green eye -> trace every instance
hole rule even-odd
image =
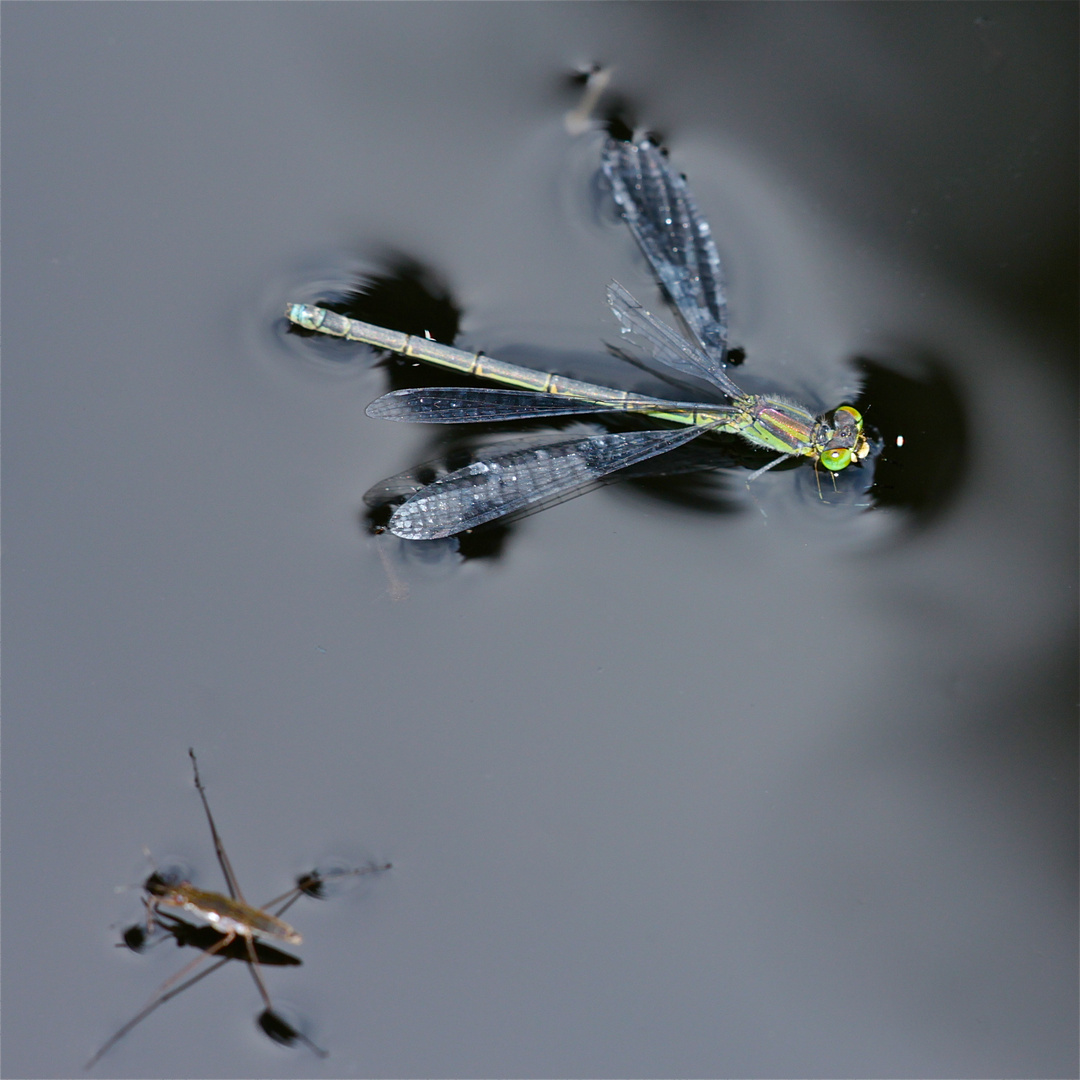
[[[852,458],[852,450],[849,448],[838,448],[824,451],[821,455],[820,460],[822,465],[827,469],[834,472],[843,470],[850,465]]]

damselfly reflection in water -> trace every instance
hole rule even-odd
[[[558,502],[610,475],[681,447],[706,432],[729,433],[778,456],[750,474],[747,483],[784,461],[805,457],[832,477],[853,465],[870,464],[877,445],[864,430],[862,415],[850,404],[821,415],[787,397],[744,393],[728,374],[728,342],[725,285],[718,249],[683,177],[672,171],[660,149],[647,138],[628,142],[609,137],[602,151],[602,167],[614,199],[684,329],[680,334],[646,310],[616,281],[608,286],[608,302],[623,332],[645,346],[657,362],[679,376],[703,380],[727,400],[723,403],[668,400],[584,382],[498,360],[353,319],[313,305],[289,304],[286,318],[305,329],[360,342],[516,389],[444,387],[399,390],[379,398],[366,409],[370,417],[441,424],[492,422],[591,414],[634,414],[682,427],[587,436],[557,436],[542,443],[493,448],[471,463],[421,487],[418,483],[389,519],[389,531],[406,539],[429,540],[450,536],[527,508]]]
[[[287,1021],[274,1008],[260,971],[261,966],[298,966],[302,961],[277,947],[282,944],[299,945],[303,938],[280,917],[303,895],[321,898],[334,882],[391,869],[390,863],[348,869],[314,870],[297,878],[293,888],[258,908],[250,904],[244,898],[214,821],[193,750],[189,750],[196,786],[204,808],[219,864],[226,881],[228,895],[198,888],[190,882],[154,870],[143,884],[146,921],[125,931],[123,945],[140,952],[149,943],[173,938],[179,946],[190,945],[202,953],[164,982],[144,1007],[108,1039],[84,1067],[90,1070],[108,1050],[159,1007],[234,958],[246,963],[264,1004],[257,1023],[268,1036],[284,1045],[302,1042],[322,1058],[328,1054]],[[201,921],[195,924],[164,908],[174,908]],[[216,962],[195,973],[203,964],[214,958]]]

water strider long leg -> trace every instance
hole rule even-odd
[[[224,935],[218,943],[196,958],[164,982],[144,1008],[118,1030],[92,1057],[84,1066],[84,1071],[89,1071],[107,1051],[161,1005],[225,964],[228,958],[222,959],[216,964],[183,983],[180,987],[173,986],[177,981],[186,978],[195,968],[232,943],[236,936],[235,932]]]
[[[248,954],[248,968],[266,1008],[258,1020],[261,1028],[274,1038],[280,1036],[280,1040],[300,1039],[318,1056],[324,1058],[328,1057],[328,1051],[320,1047],[296,1028],[286,1022],[275,1010],[259,969],[261,965],[257,957],[252,936],[245,937]]]
[[[358,877],[373,873],[377,873],[392,869],[392,863],[388,863],[344,870],[338,870],[322,873],[316,870],[299,878],[293,888],[263,905],[263,909],[273,909],[274,916],[280,916],[299,899],[301,895],[317,896],[321,884],[333,878]]]
[[[156,1009],[217,970],[228,962],[228,958],[224,958],[209,967],[163,995],[156,996],[137,1014],[115,1033],[93,1056],[83,1067],[84,1071],[88,1071],[118,1042]]]
[[[276,1012],[260,971],[261,965],[256,952],[253,933],[242,934],[248,956],[248,969],[265,1006],[265,1011],[259,1022],[267,1030],[272,1017],[277,1030],[286,1029],[295,1037],[301,1038],[318,1056],[326,1057],[328,1053],[284,1021]],[[217,829],[201,779],[194,750],[189,747],[189,754],[193,767],[195,784],[204,807],[214,843],[217,856],[228,886],[231,897],[242,904],[246,902]],[[238,930],[226,934],[221,942],[191,964],[184,970],[189,970],[197,963],[230,944],[236,938]]]
[[[217,857],[226,881],[230,896],[234,899],[244,903],[243,895],[219,834],[216,827],[205,790],[201,781],[196,758],[193,748],[189,748],[189,756],[191,760],[194,772],[194,781],[205,811],[211,832]]]

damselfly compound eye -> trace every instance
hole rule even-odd
[[[836,449],[825,450],[822,454],[820,460],[822,465],[827,469],[834,472],[841,471],[850,465],[852,458],[852,450],[849,448],[840,448]]]

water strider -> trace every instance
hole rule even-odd
[[[449,536],[534,505],[557,501],[611,473],[668,452],[709,431],[727,432],[780,455],[750,475],[746,483],[789,458],[805,457],[833,474],[865,461],[873,449],[859,412],[848,404],[820,417],[789,397],[747,394],[727,375],[727,317],[723,273],[716,244],[683,178],[671,170],[664,155],[648,138],[629,142],[608,138],[602,152],[602,166],[615,201],[685,330],[682,335],[647,311],[617,281],[608,286],[608,301],[623,333],[642,341],[657,361],[678,374],[707,381],[727,399],[727,404],[678,401],[640,395],[539,371],[348,318],[312,304],[289,304],[285,316],[305,329],[360,342],[516,389],[432,388],[399,390],[375,400],[366,411],[372,417],[433,423],[472,423],[586,414],[632,413],[683,426],[679,428],[586,436],[554,436],[545,443],[493,449],[474,462],[420,488],[395,509],[388,526],[399,537],[428,540]]]
[[[335,878],[359,876],[390,869],[390,863],[347,870],[315,871],[299,876],[293,888],[258,908],[248,903],[244,898],[218,832],[198,770],[194,750],[189,750],[196,786],[202,802],[229,895],[198,888],[188,881],[169,878],[155,869],[144,882],[145,929],[133,926],[124,935],[124,944],[139,952],[156,928],[175,938],[178,944],[196,945],[202,953],[163,983],[142,1010],[115,1032],[83,1067],[89,1071],[109,1049],[160,1006],[234,958],[246,962],[265,1006],[257,1021],[265,1033],[283,1044],[300,1040],[322,1058],[327,1054],[275,1011],[259,969],[263,964],[299,965],[299,959],[277,949],[276,944],[300,945],[303,937],[280,917],[302,895],[321,896],[327,883]],[[200,920],[200,924],[190,923],[162,907],[177,909]],[[216,955],[218,962],[193,975],[194,970]]]

